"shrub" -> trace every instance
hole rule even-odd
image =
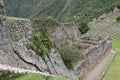
[[[46,54],[48,50],[47,43],[45,42],[48,40],[43,37],[42,40],[40,36],[41,35],[35,34],[34,33],[33,39],[34,40],[32,40],[28,43],[30,47],[31,48],[37,52],[37,53],[41,55],[44,60]],[[45,39],[46,41],[44,41]],[[49,42],[48,41],[48,43],[49,43]],[[46,44],[45,45],[45,43],[46,43]]]
[[[89,29],[88,24],[87,26],[87,22],[82,22],[77,24],[80,32],[82,33],[80,34],[85,34]]]
[[[80,52],[78,48],[74,45],[69,44],[65,44],[67,45],[60,47],[60,45],[58,50],[64,62],[68,69],[73,69],[75,61],[76,63],[80,57]],[[63,44],[62,43],[62,45],[63,45]]]
[[[120,16],[119,16],[116,18],[117,22],[120,22]]]

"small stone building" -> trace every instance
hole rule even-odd
[[[77,26],[72,22],[70,23],[60,23],[58,27],[53,30],[50,30],[49,33],[50,37],[51,37],[53,42],[55,43],[64,42],[73,41],[77,41],[79,38],[81,34]]]

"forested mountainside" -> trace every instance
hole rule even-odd
[[[120,0],[4,0],[6,6],[4,7],[6,7],[7,15],[12,16],[22,17],[29,18],[48,15],[51,16],[53,16],[59,20],[64,21],[72,21],[79,20],[81,21],[90,20],[95,17],[97,17],[106,12],[109,12],[113,7],[118,6],[118,8],[120,4]]]

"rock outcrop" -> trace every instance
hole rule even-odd
[[[10,31],[7,24],[6,17],[6,13],[4,9],[4,7],[3,0],[0,0],[0,49],[1,49],[6,52],[12,51],[11,44],[11,38]]]
[[[66,68],[66,66],[65,66],[63,61],[62,58],[61,58],[59,53],[56,53],[54,49],[50,49],[52,50],[48,53],[47,54],[44,60],[38,55],[33,51],[31,49],[27,49],[27,47],[22,43],[15,43],[14,45],[13,43],[13,48],[17,55],[22,58],[22,60],[26,61],[25,62],[33,65],[33,67],[35,67],[40,71],[52,74],[58,76],[64,76],[72,80],[78,80],[78,77],[74,74],[75,73],[71,71]]]

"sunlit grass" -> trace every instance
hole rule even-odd
[[[69,79],[62,77],[48,77],[44,78],[41,76],[40,75],[40,74],[27,73],[25,74],[12,75],[8,75],[1,79],[0,80],[69,80]]]
[[[26,20],[28,19],[16,17],[9,17],[11,16],[7,17],[7,21],[19,20]]]
[[[115,56],[108,70],[103,77],[102,80],[120,80],[120,51],[118,51]],[[115,49],[120,50],[120,40],[113,40],[112,43],[112,49],[117,50]]]

